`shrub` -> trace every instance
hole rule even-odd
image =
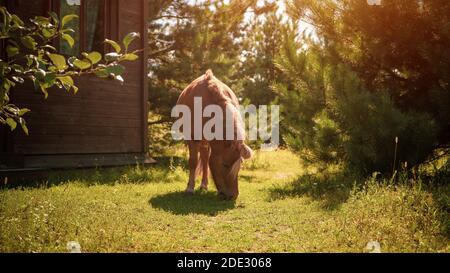
[[[366,174],[378,171],[385,173],[390,171],[401,162],[407,162],[407,165],[414,166],[424,161],[432,151],[437,137],[437,128],[435,123],[427,114],[410,112],[404,113],[398,110],[392,103],[388,97],[377,97],[366,92],[360,97],[353,100],[346,110],[344,115],[342,115],[340,124],[342,129],[347,135],[343,140],[343,147],[345,156],[349,167]],[[361,116],[357,116],[359,110]]]
[[[320,54],[320,49],[311,48],[306,52],[295,48],[295,44],[286,39],[286,44],[278,61],[278,66],[285,74],[288,81],[274,86],[280,96],[283,112],[283,117],[284,139],[290,148],[298,152],[302,158],[311,162],[328,164],[344,163],[348,168],[361,174],[369,174],[376,171],[386,173],[392,171],[394,162],[407,162],[410,167],[422,162],[430,155],[437,142],[438,128],[434,121],[428,114],[419,112],[403,112],[396,107],[385,91],[381,90],[374,90],[370,92],[362,83],[356,74],[344,65],[335,65]],[[395,139],[400,140],[396,144]]]

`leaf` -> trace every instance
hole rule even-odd
[[[137,55],[133,53],[129,53],[124,55],[120,58],[123,60],[128,61],[134,61],[138,59],[139,58],[138,55]]]
[[[103,69],[99,70],[94,72],[94,73],[97,77],[102,78],[106,78],[110,75],[109,74],[106,70],[107,69]]]
[[[139,35],[141,34],[134,32],[130,32],[132,33],[128,33],[125,37],[124,36],[123,43],[125,47],[126,52],[128,49],[129,44],[135,39],[141,36]]]
[[[54,85],[56,79],[56,75],[53,73],[46,73],[45,77],[44,77],[43,81],[45,85],[45,87],[50,87]]]
[[[24,26],[24,23],[17,15],[13,14],[11,15],[11,19],[16,25],[20,26]]]
[[[6,121],[6,125],[7,123],[10,127],[12,132],[17,126],[17,122],[13,119],[11,118],[7,118]]]
[[[41,48],[44,49],[50,49],[48,50],[56,51],[56,48],[52,46],[47,44],[47,45],[42,46]]]
[[[16,47],[11,45],[8,45],[6,49],[7,53],[7,56],[10,58],[18,54],[19,54],[19,48]]]
[[[90,62],[86,60],[81,60],[77,59],[73,61],[73,65],[77,67],[78,69],[83,70],[87,69],[91,67],[91,63]]]
[[[75,86],[72,77],[68,76],[64,76],[60,77],[57,77],[57,78],[68,92],[69,91],[71,90],[69,89],[73,89],[75,94],[78,92],[78,87]]]
[[[114,49],[117,52],[115,53],[119,53],[121,50],[121,49],[120,45],[116,42],[112,40],[106,39],[104,42],[111,45]]]
[[[26,123],[24,119],[23,118],[19,118],[19,122],[21,126],[22,129],[26,135],[29,135],[29,131],[26,125]]]
[[[67,69],[68,65],[67,67],[66,61],[64,56],[57,54],[48,54],[49,57],[52,62],[56,67],[59,71]]]
[[[19,110],[16,106],[12,105],[13,106],[9,105],[7,105],[3,108],[5,109],[9,112],[13,114],[14,115],[18,115],[19,111]]]
[[[27,108],[24,108],[20,109],[20,110],[18,114],[20,116],[22,116],[31,111],[31,110]]]
[[[54,20],[55,24],[58,24],[59,23],[59,19],[57,14],[55,12],[51,11],[49,13],[50,17]]]
[[[65,32],[75,33],[75,31],[73,29],[69,28],[65,29],[60,30],[61,33],[67,33]]]
[[[49,18],[42,16],[37,16],[33,18],[35,19],[31,19],[31,21],[40,27],[44,26],[46,27],[50,27],[54,26],[50,23],[50,18]]]
[[[0,6],[0,14],[2,15],[3,21],[1,25],[0,26],[2,33],[2,34],[6,34],[9,30],[10,20],[11,20],[11,16],[7,10],[6,7],[2,6]]]
[[[109,66],[105,68],[105,69],[108,74],[112,74],[116,76],[121,75],[124,71],[125,70],[124,66],[120,65],[115,65],[113,66]]]
[[[12,64],[11,66],[11,70],[12,68],[14,72],[22,74],[24,71],[23,67],[21,65],[17,64]]]
[[[61,83],[68,92],[74,84],[74,82],[72,78],[73,77],[67,76],[60,76],[62,77],[57,77],[57,78]]]
[[[30,36],[28,35],[20,38],[22,44],[27,48],[33,50],[36,48],[37,42]]]
[[[122,76],[120,75],[118,75],[113,78],[118,81],[122,84],[124,83],[124,80]]]
[[[74,85],[74,81],[73,81],[72,77],[68,76],[61,76],[56,78],[61,81],[62,84],[65,84],[69,86],[73,86]]]
[[[68,15],[64,16],[61,22],[61,28],[62,28],[68,23],[74,19],[78,18],[78,16],[73,14]]]
[[[73,63],[76,59],[77,61],[77,58],[73,56],[72,56],[68,58],[67,61],[69,65],[73,66]]]
[[[45,84],[39,83],[40,88],[41,90],[44,94],[44,98],[47,99],[48,97],[48,93],[45,86],[43,85]]]
[[[96,64],[97,63],[102,59],[102,55],[98,52],[94,52],[96,51],[89,53],[85,56],[85,57],[90,60],[92,64]]]
[[[22,77],[16,76],[12,76],[12,79],[16,82],[20,84],[23,84],[24,83],[24,79]]]
[[[62,34],[61,37],[68,43],[71,48],[74,46],[75,41],[72,36],[71,36],[68,34]]]
[[[105,57],[104,55],[106,61],[111,62],[118,60],[121,55],[117,53],[107,53],[106,55],[105,53]]]
[[[48,39],[49,39],[55,36],[56,32],[54,29],[42,29],[42,33],[45,38]]]
[[[53,72],[51,71],[50,70],[51,67],[50,66],[48,70],[47,68],[49,64],[50,63],[46,61],[41,57],[37,57],[36,60],[36,68],[46,70],[48,72]],[[56,69],[56,67],[52,66],[52,67]]]
[[[7,93],[10,89],[10,88],[15,86],[15,83],[14,82],[7,79],[6,79],[3,86]]]
[[[36,61],[36,57],[32,55],[26,55],[26,63],[27,67],[31,67],[31,65],[34,64],[32,63]]]
[[[46,72],[44,70],[40,69],[39,69],[34,73],[36,74],[34,74],[37,79],[41,80],[45,78],[46,74]]]

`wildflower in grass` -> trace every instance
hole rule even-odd
[[[67,243],[67,250],[71,253],[81,253],[81,247],[79,243],[75,241],[71,241]]]
[[[375,241],[371,241],[369,242],[368,242],[366,246],[366,250],[370,251],[368,252],[371,253],[381,253],[381,247],[379,242]]]

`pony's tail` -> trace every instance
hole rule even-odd
[[[200,151],[199,159],[197,162],[196,170],[195,171],[195,175],[196,177],[200,177],[203,173],[204,166],[208,166],[208,162],[210,154],[210,150],[209,146],[207,146],[206,151],[206,153]],[[204,145],[203,143],[200,145]],[[209,173],[209,169],[208,167],[208,171]],[[203,148],[204,150],[203,146],[201,149]]]
[[[195,177],[201,177],[201,176],[203,173],[203,164],[204,164],[202,159],[200,155],[199,161],[198,159],[197,164],[195,171]]]

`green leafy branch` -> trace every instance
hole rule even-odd
[[[0,41],[6,50],[6,60],[0,58],[0,124],[9,126],[12,131],[19,125],[27,135],[28,130],[24,116],[30,109],[19,107],[10,102],[10,92],[14,86],[22,84],[27,80],[32,81],[35,88],[43,93],[46,99],[48,95],[48,90],[55,86],[60,89],[77,93],[78,89],[72,77],[92,74],[100,78],[108,78],[116,80],[122,83],[124,81],[122,75],[126,68],[119,63],[126,61],[134,61],[138,59],[138,53],[142,50],[129,51],[129,46],[133,40],[139,37],[139,33],[131,32],[124,37],[121,45],[112,40],[106,39],[105,43],[110,45],[114,51],[103,55],[98,52],[84,52],[79,56],[71,56],[67,57],[57,52],[56,48],[51,45],[52,41],[59,38],[62,42],[66,42],[72,49],[76,41],[71,35],[75,30],[66,27],[69,22],[79,17],[75,15],[67,15],[60,20],[55,13],[50,12],[49,17],[37,16],[30,20],[30,24],[26,25],[19,16],[9,13],[5,7],[0,7]]]

